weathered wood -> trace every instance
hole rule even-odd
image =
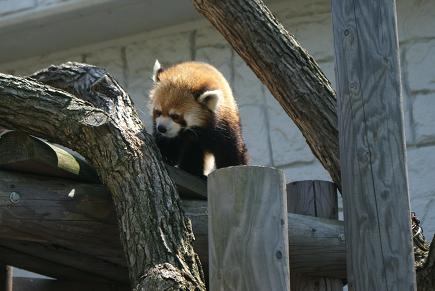
[[[346,263],[345,244],[343,222],[335,220],[326,219],[309,216],[288,213],[289,229],[289,237],[291,238],[289,242],[290,252],[291,269],[297,272],[312,276],[317,276],[346,279]]]
[[[81,253],[98,257],[115,264],[125,264],[125,259],[121,252],[121,247],[112,200],[109,193],[104,186],[50,177],[27,174],[20,174],[12,172],[0,171],[0,212],[2,216],[2,223],[0,229],[0,235],[7,238],[9,233],[14,233],[13,239],[33,241],[48,242],[70,249],[78,249]]]
[[[285,191],[284,176],[282,172],[272,168],[248,166],[240,166],[220,169],[213,172],[209,175],[208,181],[209,241],[209,256],[210,290],[266,290],[285,291],[290,290],[289,255],[286,210],[287,203]]]
[[[33,257],[19,251],[16,251],[7,247],[0,246],[0,262],[4,264],[9,264],[13,261],[14,266],[48,276],[63,279],[76,280],[92,282],[109,282],[109,280],[96,276],[90,273],[87,273],[69,266],[50,261],[43,258]]]
[[[300,45],[297,41],[277,20],[261,0],[233,0],[229,1],[217,0],[192,0],[195,6],[215,27],[226,39],[234,49],[244,60],[257,76],[267,87],[301,131],[314,154],[328,171],[334,181],[340,186],[340,171],[336,103],[335,94],[330,83],[314,60]]]
[[[14,291],[30,291],[28,290],[37,291],[78,291],[76,290],[85,291],[127,291],[132,290],[126,286],[120,286],[115,284],[107,283],[85,282],[56,280],[36,278],[15,277],[13,281],[14,285]]]
[[[84,184],[76,181],[12,172],[0,171],[0,201],[2,217],[0,228],[0,238],[27,241],[36,241],[43,245],[47,253],[51,246],[56,246],[66,252],[70,251],[77,255],[77,260],[86,262],[89,268],[82,270],[97,274],[102,262],[111,263],[113,267],[118,265],[126,266],[118,237],[118,231],[109,192],[102,185]],[[345,278],[345,248],[343,222],[288,213],[288,220],[292,222],[288,225],[290,257],[292,264],[292,270],[306,274],[328,276],[338,278]],[[208,232],[207,201],[185,200],[182,205],[185,212],[192,222],[192,227],[195,236],[194,247],[200,257],[205,269],[208,265]],[[9,198],[11,189],[19,195],[19,200]],[[71,261],[71,265],[76,268],[83,269],[77,262]],[[75,189],[75,197],[68,197],[71,189]]]
[[[288,212],[292,213],[332,219],[338,219],[337,185],[328,181],[310,180],[305,181],[299,181],[290,183],[286,185],[287,193]]]
[[[0,264],[0,291],[12,291],[13,289],[13,267],[8,265],[2,264]],[[1,132],[1,128],[0,130]]]
[[[70,178],[77,180],[89,182],[99,182],[96,172],[91,168],[87,162],[77,155],[66,151],[60,147],[56,145],[21,132],[14,131],[10,131],[0,137],[0,169],[5,169],[51,176]],[[179,191],[180,197],[187,198],[206,199],[207,195],[206,182],[202,179],[194,176],[180,169],[166,165],[167,169],[172,179],[176,184]]]
[[[33,162],[38,162],[38,174],[62,177],[90,182],[98,182],[98,176],[94,169],[87,164],[84,160],[74,155],[59,147],[28,135],[27,134],[14,131],[10,131],[2,135],[0,139],[0,164],[3,168],[14,169],[18,169],[21,171],[27,171],[32,172],[33,170],[29,165]]]
[[[388,0],[374,1],[359,0],[347,1],[334,0],[332,6],[338,100],[340,143],[340,158],[342,170],[342,185],[346,235],[348,279],[351,290],[396,290],[416,290],[411,233],[403,119],[400,72],[396,23],[395,1]]]
[[[10,253],[20,253],[19,258],[25,258],[21,260],[7,262],[18,267],[41,273],[41,271],[33,268],[39,268],[41,264],[34,265],[28,264],[28,260],[45,262],[49,263],[42,268],[42,274],[59,279],[96,281],[113,282],[128,284],[128,273],[123,260],[121,264],[116,264],[97,257],[93,255],[84,254],[80,249],[71,249],[49,242],[43,242],[12,240],[3,238],[0,242],[0,247],[6,250]],[[74,272],[64,272],[65,266]],[[118,252],[121,253],[121,247]]]
[[[207,199],[207,185],[206,180],[193,175],[173,166],[166,165],[166,167],[170,176],[176,185],[181,198],[200,199]]]
[[[332,219],[338,219],[337,188],[335,184],[327,181],[301,181],[287,184],[287,194],[288,212],[305,215],[310,215],[316,217],[320,217]],[[291,269],[291,289],[301,291],[342,291],[343,285],[341,280],[324,277],[318,277],[308,276],[295,272]]]
[[[132,286],[137,289],[160,290],[204,290],[203,276],[199,259],[191,245],[194,238],[190,224],[181,208],[177,191],[167,172],[157,148],[151,136],[146,133],[128,95],[105,70],[88,65],[75,63],[68,63],[41,71],[27,79],[0,74],[0,126],[7,128],[23,131],[65,146],[83,155],[97,172],[102,182],[111,191],[120,230],[121,244],[124,250]]]

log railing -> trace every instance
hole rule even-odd
[[[2,216],[0,231],[0,262],[10,264],[57,278],[86,281],[92,280],[101,282],[112,281],[124,284],[128,281],[127,270],[120,243],[118,230],[110,194],[102,184],[83,182],[78,179],[67,179],[55,171],[60,171],[53,159],[40,159],[31,155],[32,151],[27,150],[27,155],[18,155],[15,162],[9,157],[7,161],[2,159],[5,155],[0,155],[0,205]],[[345,278],[345,252],[343,223],[335,220],[288,213],[288,231],[291,269],[303,274],[325,276],[336,278]],[[194,248],[198,253],[206,271],[208,264],[208,244],[207,203],[204,199],[206,194],[206,181],[189,175],[174,167],[170,172],[184,198],[182,205],[186,214],[191,220],[195,237]],[[12,141],[26,141],[28,150],[45,141],[15,132],[10,132],[0,138],[0,152],[18,150],[19,146],[10,146]],[[56,144],[45,148],[49,151],[56,152]],[[43,170],[49,170],[43,174],[35,174]],[[203,198],[193,200],[186,197]]]

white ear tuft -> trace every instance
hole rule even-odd
[[[219,90],[212,90],[206,91],[201,95],[198,97],[198,101],[201,103],[205,104],[211,111],[215,112],[219,106],[223,98],[223,93],[222,91],[218,89]]]
[[[159,77],[157,76],[163,71],[163,67],[162,69],[160,62],[156,59],[153,69],[153,74],[152,78],[154,82],[158,82],[159,81]]]

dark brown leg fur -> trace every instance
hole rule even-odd
[[[216,168],[221,168],[230,166],[243,165],[248,165],[248,159],[247,150],[242,137],[240,127],[236,126],[237,127],[233,128],[228,124],[222,124],[210,133],[212,134],[206,139],[209,141],[209,146],[215,158]]]
[[[200,148],[199,143],[191,143],[184,148],[181,154],[180,158],[179,167],[187,172],[197,176],[204,176],[204,159],[205,155],[202,149]]]

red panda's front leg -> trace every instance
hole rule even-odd
[[[248,159],[247,150],[242,138],[241,137],[241,133],[236,131],[231,130],[220,136],[214,148],[213,152],[217,169],[225,167],[240,165],[248,165]]]
[[[204,164],[205,154],[198,143],[191,143],[184,148],[180,156],[179,164],[179,168],[180,168],[194,175],[199,176],[204,176]]]
[[[156,144],[158,147],[162,155],[163,161],[167,163],[168,165],[175,166],[177,163],[179,159],[180,153],[180,149],[178,145],[179,143],[178,139],[171,139],[160,137],[156,135],[154,135]]]

